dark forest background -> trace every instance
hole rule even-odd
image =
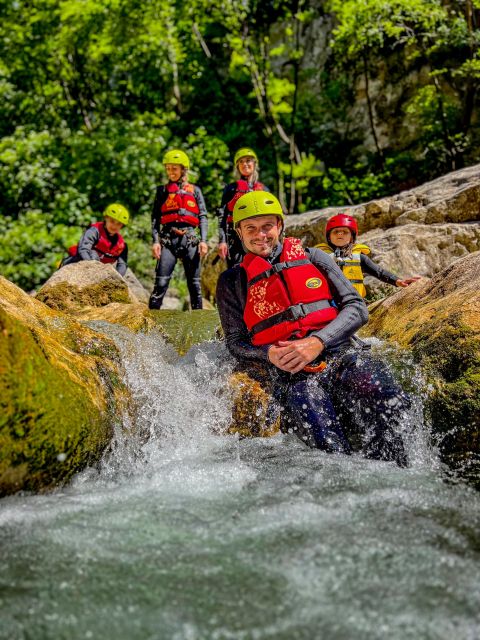
[[[479,160],[480,0],[268,0],[178,1],[126,0],[0,0],[0,78],[0,271],[28,291],[49,277],[67,247],[77,241],[81,232],[113,200],[126,204],[134,218],[126,233],[133,270],[147,283],[151,278],[149,217],[156,184],[164,180],[161,159],[166,149],[179,146],[190,155],[193,171],[191,179],[202,187],[211,216],[211,234],[215,236],[216,214],[224,184],[232,179],[232,155],[239,146],[252,146],[260,156],[261,179],[275,191],[290,214],[331,205],[346,205],[394,193]]]

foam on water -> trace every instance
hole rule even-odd
[[[402,470],[393,464],[366,460],[360,455],[334,456],[306,448],[294,435],[242,441],[224,434],[232,412],[225,389],[231,365],[222,344],[208,343],[194,348],[180,360],[158,334],[133,335],[118,326],[105,328],[120,345],[133,403],[130,413],[101,464],[78,475],[69,486],[45,496],[13,496],[0,502],[0,580],[1,638],[206,639],[332,639],[419,638],[471,640],[478,637],[480,590],[478,580],[480,505],[478,494],[464,484],[446,484],[436,453],[421,422],[421,398],[417,399],[403,426],[412,466]],[[408,361],[397,370],[412,390],[422,384],[414,366]]]

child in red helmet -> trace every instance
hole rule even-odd
[[[383,282],[398,287],[406,287],[418,280],[420,276],[402,279],[377,265],[368,257],[371,252],[367,245],[356,243],[356,239],[358,232],[358,225],[356,219],[347,214],[338,214],[328,219],[326,227],[326,237],[327,243],[321,243],[316,246],[333,257],[342,270],[345,276],[363,297],[367,296],[364,281],[364,273],[377,278]]]

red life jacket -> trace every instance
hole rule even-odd
[[[175,183],[169,183],[166,187],[168,194],[166,201],[161,205],[161,223],[164,224],[175,222],[181,222],[193,226],[199,226],[199,209],[198,204],[194,195],[194,185],[186,183],[181,188]]]
[[[245,180],[238,180],[236,183],[236,190],[234,195],[231,200],[227,204],[227,208],[230,213],[227,217],[227,223],[233,223],[233,218],[232,213],[236,202],[241,196],[252,191],[261,191],[265,190],[265,186],[261,182],[256,182],[251,185]]]
[[[115,263],[125,248],[125,242],[122,236],[119,233],[112,235],[113,241],[109,239],[103,222],[92,223],[90,226],[98,229],[100,236],[96,244],[93,245],[93,249],[100,254],[100,261],[103,263]],[[76,256],[78,251],[78,245],[74,245],[68,249],[69,256]]]
[[[250,253],[245,256],[241,265],[246,270],[248,285],[247,298],[243,318],[252,336],[252,344],[256,346],[275,343],[292,337],[303,338],[309,331],[321,329],[337,316],[337,309],[331,304],[332,296],[325,276],[308,258],[299,239],[293,238],[285,238],[279,263],[273,265],[263,258]]]

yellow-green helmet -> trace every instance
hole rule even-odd
[[[103,213],[104,217],[108,216],[120,222],[126,226],[129,222],[129,211],[122,204],[114,203],[107,206]]]
[[[258,164],[258,158],[256,154],[252,149],[248,148],[241,148],[235,153],[234,160],[234,165],[236,166],[238,161],[243,157],[253,157],[256,163]]]
[[[275,196],[268,192],[262,191],[252,191],[240,197],[235,204],[233,212],[233,222],[235,227],[243,220],[249,218],[264,215],[274,215],[279,216],[283,221],[284,215],[280,202]]]
[[[187,169],[191,168],[190,167],[190,163],[187,154],[183,151],[178,149],[174,149],[166,152],[163,158],[163,165],[170,164],[176,164],[181,165]]]

